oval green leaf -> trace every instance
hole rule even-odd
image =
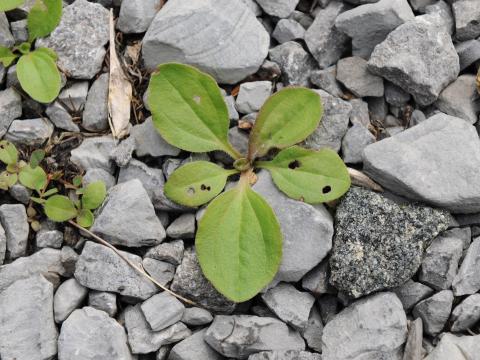
[[[56,222],[62,222],[70,220],[77,216],[77,210],[74,205],[74,204],[68,197],[61,195],[54,195],[46,200],[44,204],[45,215],[46,214],[48,218]]]
[[[102,181],[97,181],[91,183],[84,188],[82,199],[82,208],[91,210],[98,208],[103,202],[106,196],[107,191],[106,190],[106,184]]]
[[[18,160],[18,151],[15,146],[15,145],[5,140],[1,141],[0,142],[0,161],[1,161],[7,165],[13,165],[17,164]]]
[[[298,143],[305,139],[316,129],[320,122],[323,112],[323,108],[320,95],[308,88],[286,88],[281,90],[269,98],[262,107],[256,120],[250,136],[249,147],[249,159],[253,159],[266,155],[270,149],[275,148],[282,149]]]
[[[85,228],[88,228],[92,226],[94,221],[94,216],[92,212],[90,210],[86,209],[81,209],[78,214],[76,220],[77,223],[81,226]]]
[[[227,170],[215,164],[205,161],[197,161],[183,165],[172,173],[164,187],[164,192],[166,196],[175,202],[182,205],[193,207],[199,206],[206,203],[216,197],[222,191],[225,186],[228,176],[239,172],[236,170]]]
[[[11,187],[17,183],[17,178],[18,180],[17,174],[13,174],[6,171],[4,171],[0,173],[0,189],[4,190],[8,190]]]
[[[36,168],[41,162],[44,159],[45,155],[45,151],[40,149],[38,149],[33,151],[30,157],[30,164],[31,168]]]
[[[170,63],[161,65],[151,77],[148,90],[148,102],[152,112],[154,125],[164,139],[171,144],[179,148],[192,152],[206,152],[216,150],[222,150],[232,154],[232,149],[228,142],[227,135],[229,127],[229,119],[227,107],[224,101],[219,88],[212,77],[188,65]]]
[[[59,72],[55,63],[49,55],[43,51],[37,51],[37,50],[25,55],[21,56],[17,64],[17,75],[23,90],[35,100],[44,103],[50,103],[57,97],[60,91],[61,83],[61,77]]]
[[[29,41],[31,42],[37,38],[45,37],[51,33],[59,24],[62,16],[62,0],[36,0],[28,15],[27,22],[29,34]]]
[[[0,11],[4,12],[12,10],[24,4],[25,0],[0,0]]]
[[[0,46],[0,63],[2,63],[4,67],[9,67],[12,63],[18,56],[19,55],[14,54],[9,48],[2,46]]]
[[[282,253],[282,236],[279,223],[273,211],[266,201],[246,184],[241,182],[238,186],[220,195],[209,204],[204,215],[200,221],[196,238],[196,248],[198,257],[202,270],[206,277],[215,287],[218,291],[228,298],[236,302],[247,301],[253,297],[272,281],[280,265]]]
[[[340,197],[349,190],[351,182],[347,168],[338,154],[334,151],[326,148],[318,151],[304,149],[298,146],[294,146],[283,150],[271,161],[267,162],[257,162],[256,166],[269,170],[275,183],[279,189],[292,198],[310,203],[318,203],[331,201]]]
[[[41,167],[37,167],[33,168],[29,165],[25,165],[20,171],[19,174],[19,180],[21,184],[30,189],[38,191],[42,190],[47,184],[47,175]]]

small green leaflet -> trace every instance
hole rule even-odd
[[[38,166],[33,168],[29,165],[25,165],[20,171],[19,176],[19,180],[21,184],[28,188],[33,190],[40,191],[47,185],[47,175],[43,169]]]
[[[282,250],[282,236],[279,223],[272,209],[262,197],[253,191],[245,180],[241,180],[238,186],[220,195],[209,204],[204,215],[200,221],[196,238],[196,250],[203,273],[216,289],[228,298],[236,302],[242,302],[251,299],[273,279],[281,262]]]
[[[255,124],[250,135],[249,148],[249,160],[266,155],[270,149],[275,148],[282,149],[297,144],[306,138],[316,129],[320,122],[323,112],[323,108],[320,95],[309,89],[297,87],[299,88],[286,88],[281,90],[269,98],[262,107],[255,122]]]
[[[199,206],[211,200],[219,194],[225,186],[228,176],[239,172],[236,170],[226,170],[215,164],[205,161],[196,161],[182,166],[172,173],[167,182],[164,189],[165,195],[174,201],[182,205],[193,207]]]
[[[85,228],[88,228],[92,226],[94,221],[94,216],[92,212],[90,210],[86,209],[81,209],[78,214],[76,221],[79,225]]]
[[[2,46],[0,46],[0,63],[2,63],[4,67],[9,67],[18,56],[19,55],[14,54],[9,48]]]
[[[0,0],[0,11],[4,12],[12,10],[23,5],[25,1],[26,0]]]
[[[45,155],[45,151],[40,149],[33,151],[30,157],[30,164],[31,168],[36,168],[41,162],[44,159]]]
[[[17,174],[13,174],[6,171],[4,171],[0,173],[0,189],[4,190],[8,190],[11,187],[17,183],[17,178],[18,180]]]
[[[206,152],[216,150],[223,150],[236,157],[237,155],[229,143],[227,137],[229,126],[229,119],[227,107],[224,101],[219,88],[212,77],[188,65],[170,63],[159,66],[157,71],[151,77],[148,92],[148,102],[152,111],[154,125],[165,140],[176,147],[192,152]]]
[[[82,201],[82,208],[91,210],[99,207],[103,202],[106,196],[106,187],[104,181],[97,181],[91,183],[87,185],[83,192]]]
[[[61,77],[54,60],[44,51],[35,50],[26,55],[21,56],[17,64],[17,76],[22,87],[33,99],[43,103],[50,103],[58,96],[61,85]]]
[[[11,143],[5,140],[1,141],[0,142],[0,161],[1,161],[7,165],[13,165],[17,164],[18,160],[18,152],[15,146]]]
[[[294,146],[283,150],[271,161],[256,162],[256,166],[269,170],[275,183],[279,189],[292,198],[310,203],[318,203],[331,201],[340,197],[349,189],[351,182],[348,171],[342,160],[336,152],[327,148],[317,151],[304,149],[298,146]]]
[[[62,14],[62,0],[35,0],[35,4],[31,9],[28,15],[27,22],[28,20],[29,41],[32,42],[37,38],[44,37],[48,35],[57,27],[60,22]]]
[[[70,220],[77,216],[77,210],[74,205],[74,204],[68,197],[61,195],[54,195],[48,198],[44,204],[45,215],[46,214],[48,218],[56,222],[62,222]]]

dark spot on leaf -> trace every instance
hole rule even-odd
[[[323,186],[322,192],[323,194],[327,194],[331,191],[331,187],[329,186],[325,186],[324,188]]]
[[[201,185],[201,190],[204,191],[210,191],[211,189],[211,187],[209,186],[207,186],[204,184]]]
[[[295,161],[291,161],[288,165],[289,168],[291,169],[295,169],[299,167],[300,167],[300,162],[297,160],[293,160]]]
[[[192,187],[191,187],[187,189],[187,193],[188,195],[193,196],[195,193],[195,189]]]

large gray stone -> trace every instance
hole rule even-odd
[[[480,290],[480,237],[477,237],[471,244],[453,281],[452,288],[456,296],[467,295],[473,294]]]
[[[158,292],[157,287],[145,277],[141,275],[110,249],[102,245],[87,241],[76,265],[75,272],[75,279],[82,285],[90,289],[104,291],[115,292],[132,298],[145,300]],[[125,252],[121,252],[125,257],[138,266],[141,266],[141,257]]]
[[[149,28],[143,40],[142,53],[145,64],[148,69],[154,69],[159,64],[173,61],[187,63],[195,66],[211,74],[221,83],[235,83],[256,72],[267,56],[269,44],[269,35],[250,9],[243,2],[236,0],[207,0],[194,2],[187,0],[174,0],[168,2],[156,16]],[[211,31],[204,29],[216,29]]]
[[[299,2],[299,0],[257,0],[256,2],[260,5],[264,12],[272,16],[282,18],[286,18],[291,15],[295,8]]]
[[[27,247],[28,243],[29,227],[26,210],[24,204],[5,204],[0,206],[0,221],[6,236],[6,243],[7,257],[13,260],[26,254]]]
[[[0,358],[7,360],[13,359],[24,360],[50,360],[57,354],[57,330],[55,326],[53,314],[53,285],[40,275],[35,275],[28,278],[19,280],[0,293]]]
[[[97,211],[95,220],[93,225],[91,231],[97,234],[114,245],[120,245],[132,247],[149,246],[159,244],[166,236],[165,231],[160,221],[156,215],[154,208],[146,191],[139,179],[135,179],[120,183],[110,189],[106,198],[103,204]]]
[[[161,293],[153,296],[141,304],[141,309],[148,323],[153,331],[160,331],[180,321],[184,313],[185,307],[177,298],[169,293],[165,291]]]
[[[76,0],[74,3],[64,8],[61,21],[54,31],[46,38],[38,40],[36,46],[40,46],[50,48],[56,52],[58,56],[58,65],[70,77],[78,79],[92,79],[101,69],[106,51],[104,47],[109,40],[109,11],[102,6],[85,0]]]
[[[414,18],[413,12],[409,5],[407,0],[382,0],[371,4],[367,4],[356,7],[339,15],[335,21],[335,24],[338,29],[348,35],[352,38],[353,51],[353,55],[362,57],[368,59],[376,45],[384,41],[388,34],[400,25]]]
[[[59,323],[63,322],[75,309],[79,308],[81,304],[86,297],[88,293],[88,289],[81,285],[73,278],[67,280],[60,285],[55,293],[54,300],[54,309],[55,321]]]
[[[433,351],[423,360],[442,360],[465,359],[474,359],[480,353],[480,335],[472,336],[458,336],[448,333],[444,333],[442,336],[440,341]]]
[[[235,308],[235,303],[229,300],[219,293],[213,286],[204,276],[201,269],[194,248],[190,248],[185,250],[182,262],[177,268],[174,279],[171,285],[171,290],[192,300],[209,310],[221,313],[231,313]]]
[[[71,161],[82,169],[84,170],[100,168],[113,174],[114,172],[115,166],[109,155],[115,147],[115,140],[110,136],[103,136],[101,137],[90,137],[83,140],[81,145],[71,151]]]
[[[151,258],[156,260],[165,261],[172,264],[176,266],[180,264],[182,260],[184,252],[184,243],[181,239],[169,242],[165,242],[149,249],[145,252],[145,257]]]
[[[13,121],[18,118],[22,115],[22,105],[21,96],[12,88],[8,88],[5,90],[0,92],[0,138],[4,136]]]
[[[448,227],[450,218],[446,212],[427,207],[406,204],[400,205],[389,199],[372,191],[357,187],[352,187],[337,208],[335,220],[335,232],[334,245],[330,261],[331,274],[330,279],[331,284],[351,296],[356,298],[383,289],[390,289],[404,283],[414,275],[420,266],[425,248],[433,238]]]
[[[480,294],[473,294],[464,299],[461,303],[456,306],[452,312],[450,320],[452,322],[451,331],[456,332],[466,331],[477,323],[480,319]]]
[[[220,315],[215,317],[214,321],[208,329],[205,335],[205,341],[212,347],[221,354],[227,357],[238,359],[245,359],[250,355],[261,351],[284,350],[305,350],[305,344],[299,333],[291,329],[284,323],[274,318],[245,315],[226,316]]]
[[[316,266],[328,253],[332,247],[333,221],[330,215],[323,205],[311,205],[288,197],[276,188],[268,172],[263,171],[258,174],[258,179],[253,189],[265,198],[274,211],[279,221],[283,235],[283,253],[281,265],[273,283],[282,281],[291,282],[299,281],[305,274]]]
[[[448,290],[443,290],[430,297],[420,302],[413,308],[413,316],[416,318],[420,317],[422,319],[424,327],[424,331],[427,335],[434,336],[438,335],[441,332],[449,318],[454,298],[452,291]]]
[[[159,0],[132,0],[128,1],[122,1],[118,20],[115,27],[122,32],[127,34],[136,33],[142,33],[146,31],[150,25],[161,6],[162,2]]]
[[[241,83],[238,95],[236,99],[236,108],[240,113],[247,114],[254,112],[259,111],[262,106],[267,99],[270,95],[272,91],[272,82],[268,81],[256,81],[252,82]]]
[[[475,0],[458,0],[452,3],[452,7],[453,13],[455,17],[456,37],[460,41],[462,41],[474,39],[480,36],[480,24],[479,20],[480,16],[480,3]]]
[[[18,145],[37,146],[37,147],[43,145],[52,136],[54,129],[53,125],[47,118],[38,118],[34,119],[13,120],[4,138],[13,143]]]
[[[305,32],[305,28],[298,22],[292,19],[281,19],[277,24],[271,36],[276,39],[279,43],[283,43],[289,41],[297,39],[303,39]]]
[[[404,344],[407,337],[407,319],[401,303],[395,294],[387,292],[373,295],[355,302],[337,315],[327,323],[324,329],[322,338],[323,342],[322,359],[329,360],[380,359],[400,359]]]
[[[459,59],[452,42],[450,35],[438,28],[436,24],[420,17],[401,25],[389,34],[385,41],[378,45],[371,55],[368,66],[369,70],[378,75],[382,76],[411,94],[419,105],[425,106],[434,102],[445,87],[457,78],[460,68]]]
[[[82,117],[82,126],[89,131],[103,131],[109,128],[108,117],[108,97],[109,77],[109,73],[104,73],[97,78],[92,85],[88,93]],[[129,1],[125,2],[129,4]]]
[[[131,135],[135,140],[135,151],[137,156],[145,156],[147,155],[155,157],[166,156],[177,156],[181,150],[167,143],[160,135],[158,131],[153,124],[152,117],[149,117],[141,124],[133,126],[131,131]]]
[[[133,360],[133,358],[127,344],[127,338],[124,328],[116,321],[108,316],[105,312],[89,307],[85,307],[82,309],[75,310],[62,325],[60,335],[58,341],[58,360],[91,360],[104,359],[127,360]]]
[[[202,329],[204,330],[199,331],[178,343],[171,350],[169,355],[168,360],[221,360],[225,359],[224,357],[210,347],[204,340],[206,329]]]
[[[309,50],[317,61],[320,68],[324,69],[336,63],[347,49],[349,40],[347,36],[335,27],[335,20],[341,13],[347,9],[347,5],[340,1],[331,1],[324,9],[320,9],[316,15],[314,21],[305,34],[305,41]]]
[[[366,147],[363,154],[364,162],[364,171],[374,180],[386,188],[398,194],[414,200],[419,200],[448,210],[457,213],[466,213],[479,212],[480,206],[480,174],[477,170],[480,166],[480,141],[475,128],[464,120],[440,113],[405,131]]]
[[[350,57],[341,59],[337,63],[337,80],[339,81],[350,91],[357,97],[365,97],[369,96],[374,97],[379,97],[384,95],[384,87],[383,80],[381,77],[374,75],[367,70],[367,61],[359,57]]]

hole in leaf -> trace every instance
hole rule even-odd
[[[191,187],[187,189],[187,193],[189,196],[193,196],[195,193],[195,189],[192,187]]]
[[[300,162],[297,160],[293,160],[295,161],[291,161],[288,165],[289,168],[291,169],[295,169],[299,167],[300,167]]]
[[[325,194],[326,194],[330,192],[331,191],[331,187],[329,186],[325,186],[324,188],[323,186],[322,193]]]
[[[211,189],[211,187],[209,186],[207,186],[204,184],[201,185],[201,190],[203,191],[207,190],[205,191],[210,191]]]
[[[196,95],[193,97],[193,100],[198,104],[200,104],[201,98],[200,96]]]

